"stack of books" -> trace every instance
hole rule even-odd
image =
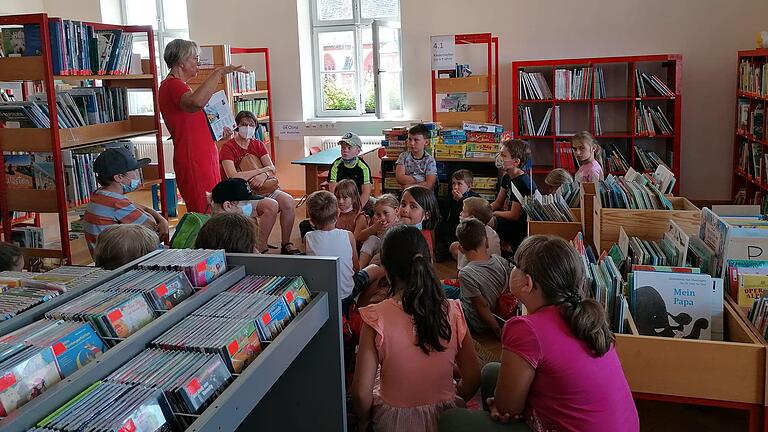
[[[636,91],[638,97],[646,97],[648,96],[645,84],[647,82],[656,92],[659,96],[670,97],[674,97],[675,93],[656,75],[643,73],[639,69],[635,69]]]
[[[673,135],[673,128],[660,106],[649,106],[639,102],[635,114],[635,122],[636,134],[640,136],[648,136],[652,137],[658,134],[665,135]]]
[[[223,250],[211,250],[169,249],[157,254],[140,263],[137,267],[140,269],[153,270],[164,270],[181,271],[185,273],[191,282],[192,286],[200,288],[206,286],[221,275],[227,271],[226,260],[225,254]]]
[[[741,92],[755,94],[764,96],[768,96],[768,80],[766,80],[766,76],[768,76],[768,64],[758,64],[744,58],[739,65],[739,89]]]
[[[441,158],[454,158],[459,159],[464,158],[466,150],[466,143],[467,137],[465,131],[462,129],[442,129],[438,131],[439,136],[434,145],[433,156]]]
[[[541,195],[538,191],[532,195],[523,197],[521,204],[526,213],[529,220],[538,221],[565,222],[574,222],[575,220],[567,202],[561,194]]]
[[[600,86],[599,81],[595,80],[594,75],[593,67],[586,67],[574,70],[562,69],[555,69],[555,98],[559,100],[572,100],[591,99],[593,92],[593,87],[600,87],[600,93],[604,93],[604,83]]]
[[[658,175],[639,174],[630,168],[625,176],[617,177],[610,175],[598,183],[598,195],[604,208],[673,210],[672,202],[664,195],[669,193],[674,185],[674,176],[669,177],[671,172],[665,171]]]
[[[70,88],[58,91],[56,97],[57,120],[60,128],[73,128],[125,120],[128,119],[127,88],[97,87],[84,87],[82,88]],[[50,117],[46,94],[35,94],[30,101],[16,101],[0,103],[0,122],[4,123],[5,127],[22,128],[50,128]]]
[[[625,173],[629,168],[629,164],[624,156],[613,143],[605,143],[603,149],[603,160],[609,173]]]
[[[519,71],[519,93],[518,97],[523,100],[547,100],[552,99],[552,94],[544,74],[540,72],[531,72]]]
[[[503,125],[488,123],[478,123],[465,121],[463,124],[463,129],[466,135],[466,148],[465,157],[469,159],[483,159],[494,158],[498,152],[504,129]]]
[[[477,193],[483,198],[490,201],[494,201],[496,199],[497,193],[496,194],[497,188],[498,178],[494,177],[474,177],[473,181],[472,190]]]
[[[386,157],[395,159],[403,152],[407,150],[408,128],[406,127],[396,127],[389,129],[384,129],[382,132],[384,138],[381,143],[386,152]]]

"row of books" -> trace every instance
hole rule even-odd
[[[69,290],[77,290],[92,284],[97,280],[107,275],[109,271],[94,267],[63,266],[45,273],[22,272],[6,271],[0,272],[0,321],[8,320],[32,307],[45,302]]]
[[[645,84],[648,83],[653,90],[660,96],[670,97],[674,97],[675,93],[656,75],[643,73],[639,69],[635,69],[635,73],[636,95],[639,97],[645,97],[649,95]]]
[[[667,210],[673,210],[672,204],[665,195],[666,189],[662,193],[661,186],[651,176],[639,174],[631,168],[625,176],[617,177],[610,175],[598,183],[598,195],[604,208],[646,209]]]
[[[519,123],[522,135],[529,136],[544,136],[548,135],[550,121],[553,109],[552,108],[548,108],[538,128],[534,123],[531,108],[530,106],[519,106]]]
[[[519,88],[518,97],[523,100],[547,100],[552,99],[552,93],[544,75],[540,72],[531,72],[519,71]]]
[[[581,187],[580,183],[576,182],[572,182],[570,183],[565,183],[559,187],[557,189],[554,193],[560,195],[567,204],[568,208],[578,208],[580,205]]]
[[[232,76],[232,88],[233,92],[238,93],[245,93],[254,92],[258,91],[255,72],[251,71],[249,72],[235,72]]]
[[[599,136],[603,134],[602,126],[601,121],[599,109],[599,105],[594,105],[593,114],[593,129],[594,135]]]
[[[583,265],[586,287],[590,296],[596,301],[603,306],[606,312],[606,321],[615,333],[624,333],[627,310],[626,299],[624,295],[624,283],[621,274],[612,259],[606,256],[597,256],[590,246],[586,246],[581,232],[570,242],[579,254]]]
[[[526,213],[529,220],[538,221],[567,222],[575,222],[575,220],[568,203],[561,194],[557,194],[541,195],[538,191],[532,195],[522,197],[521,204]],[[515,188],[514,183],[510,187]]]
[[[762,336],[764,338],[768,338],[768,293],[763,287],[759,287],[760,296],[752,305],[749,312],[748,317],[753,324]]]
[[[671,135],[674,131],[672,126],[661,107],[657,106],[648,106],[640,102],[635,112],[635,134],[641,136],[654,136],[658,134],[665,135]]]
[[[614,173],[619,172],[624,173],[629,170],[629,164],[624,156],[613,143],[608,142],[603,144],[603,150],[602,148],[603,155],[602,159],[606,168],[609,173]]]
[[[57,92],[56,101],[57,118],[60,128],[73,128],[125,120],[128,118],[127,88],[97,87],[81,87]],[[0,103],[0,121],[5,127],[22,128],[50,128],[50,114],[46,94],[36,94],[31,101],[24,101],[4,102]]]
[[[660,166],[665,167],[666,169],[671,171],[668,166],[654,151],[650,150],[646,150],[639,147],[635,145],[634,150],[640,165],[644,171],[655,171]],[[669,151],[670,159],[671,164],[671,157],[672,153]]]
[[[298,314],[312,297],[302,277],[247,276],[228,290],[218,295],[150,343],[145,350],[39,423],[38,427],[59,430],[69,427],[85,430],[91,428],[106,427],[110,430],[135,430],[140,424],[143,430],[182,430],[188,427],[256,357]],[[146,413],[137,413],[136,405],[151,404],[155,410],[151,419],[145,419]],[[113,398],[121,391],[136,398],[131,403],[120,403]],[[85,418],[81,415],[83,411],[102,414]],[[123,408],[106,410],[105,404]]]
[[[604,81],[602,71],[597,67],[598,74],[591,66],[572,70],[566,69],[555,69],[555,98],[559,100],[570,100],[591,99],[594,92],[595,97],[602,97],[606,94]]]
[[[268,99],[251,99],[249,100],[236,100],[234,103],[234,112],[246,111],[250,111],[259,118],[263,118],[268,116]]]
[[[738,168],[747,175],[752,177],[755,181],[763,182],[766,178],[766,163],[768,163],[768,153],[763,153],[762,144],[745,140],[743,140],[740,146],[738,158]]]
[[[758,103],[753,106],[749,100],[740,98],[738,101],[738,112],[737,133],[753,136],[758,140],[762,140],[764,137],[764,131],[765,111],[763,102]]]
[[[756,190],[751,197],[747,197],[747,192],[746,187],[741,187],[737,192],[734,198],[734,205],[756,205],[760,207],[760,214],[768,214],[768,198],[766,193],[761,190]]]
[[[117,29],[107,30],[96,30],[90,25],[82,22],[50,17],[48,21],[52,65],[54,75],[106,75],[127,74],[131,72],[132,51],[134,34]],[[41,54],[42,43],[39,24],[27,24],[20,28],[6,28],[2,30],[3,51],[6,56],[36,56]]]
[[[739,90],[746,93],[758,94],[764,96],[768,96],[768,79],[765,78],[768,76],[768,63],[759,64],[747,59],[742,59],[739,66]]]
[[[575,173],[579,166],[579,163],[574,154],[571,143],[568,141],[557,141],[555,144],[555,149],[556,167],[565,169],[571,173]]]

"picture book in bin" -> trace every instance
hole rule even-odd
[[[631,302],[634,306],[633,315],[640,335],[676,338],[709,340],[712,336],[713,286],[712,278],[708,275],[689,273],[672,273],[637,271],[633,273],[633,289],[631,293]]]

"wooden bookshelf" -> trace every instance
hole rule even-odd
[[[745,189],[745,204],[762,204],[768,194],[768,177],[766,173],[768,166],[765,159],[765,155],[768,150],[768,137],[765,133],[767,125],[765,112],[768,107],[768,93],[764,94],[759,92],[746,91],[742,88],[741,65],[743,61],[749,61],[760,68],[768,62],[768,49],[756,49],[758,50],[739,51],[737,65],[737,94],[735,106],[734,124],[732,196],[736,196],[740,189]],[[755,136],[750,124],[745,131],[740,125],[740,108],[741,104],[746,104],[750,121],[755,110],[762,108],[763,112],[762,124],[755,125],[763,130],[763,137]],[[753,145],[762,150],[758,160],[762,166],[760,175],[755,175],[753,158]],[[748,148],[748,155],[747,166],[742,166],[741,159],[745,144]],[[761,207],[762,213],[766,213],[766,207],[764,203]],[[768,77],[761,76],[760,85]]]
[[[569,141],[575,132],[586,131],[594,134],[604,149],[612,145],[623,155],[628,165],[640,172],[644,170],[635,149],[654,151],[675,174],[678,179],[673,192],[678,193],[680,185],[681,133],[681,117],[682,97],[681,92],[682,56],[677,54],[523,61],[512,63],[513,136],[530,141],[534,166],[544,174],[561,165],[556,143]],[[559,69],[577,70],[585,67],[602,68],[605,85],[605,95],[596,98],[593,90],[589,98],[573,99],[556,99],[555,84],[555,71]],[[636,131],[635,116],[641,103],[646,106],[659,107],[665,114],[673,130],[672,134],[641,135]],[[520,72],[542,73],[553,95],[552,99],[522,99],[520,89]],[[640,95],[636,87],[635,70],[657,76],[674,92],[674,96]],[[538,129],[549,107],[553,110],[544,135],[524,135],[519,115],[521,107],[530,107],[534,126]],[[597,106],[603,133],[595,134],[595,112]],[[606,173],[624,174],[611,170],[604,164],[603,168]],[[646,91],[655,93],[654,89],[646,82]],[[559,107],[560,117],[556,118],[555,107]],[[559,135],[555,125],[559,119],[560,125]]]
[[[61,243],[55,248],[48,244],[45,249],[23,249],[25,256],[30,257],[62,258],[65,263],[72,263],[72,249],[70,244],[68,212],[72,208],[67,199],[61,150],[78,148],[111,141],[147,135],[155,135],[159,171],[165,172],[159,108],[157,96],[158,82],[154,49],[149,52],[150,57],[141,74],[103,75],[54,75],[49,18],[47,14],[0,16],[0,26],[12,26],[35,25],[40,28],[41,56],[0,58],[0,81],[32,82],[47,95],[51,128],[0,128],[0,155],[4,152],[51,152],[53,157],[55,190],[8,189],[5,181],[0,182],[0,210],[3,222],[2,231],[5,239],[10,240],[13,222],[9,216],[15,211],[57,214]],[[85,85],[95,85],[99,82],[105,87],[138,88],[150,89],[153,95],[154,115],[131,116],[126,120],[73,128],[60,128],[55,100],[55,81],[65,81]],[[154,33],[151,26],[117,26],[105,24],[83,22],[97,30],[120,30],[154,40]],[[167,217],[165,182],[161,182],[160,188],[162,214]],[[21,98],[28,100],[29,95],[24,91]]]
[[[486,48],[486,73],[481,75],[474,75],[466,77],[440,78],[440,74],[446,74],[452,70],[431,70],[432,116],[433,121],[440,122],[444,128],[460,128],[464,121],[495,123],[499,121],[499,85],[498,38],[489,33],[480,33],[478,34],[460,34],[454,36],[456,45],[476,45],[480,48]],[[438,108],[440,101],[439,95],[443,96],[450,93],[468,93],[469,111],[459,112],[440,112]],[[485,104],[473,103],[476,94],[485,94]]]

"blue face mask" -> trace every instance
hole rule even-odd
[[[138,188],[140,184],[140,180],[138,179],[131,179],[130,183],[129,185],[121,184],[123,191],[124,194],[127,193],[134,191]]]
[[[251,203],[249,201],[248,203],[239,205],[239,207],[245,216],[250,217],[253,211],[253,207]]]

